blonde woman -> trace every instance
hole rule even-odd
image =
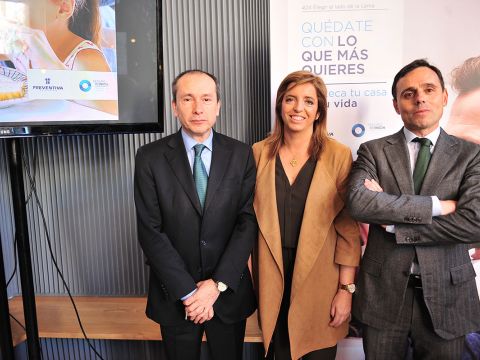
[[[278,88],[275,110],[276,118],[274,130],[269,137],[253,146],[257,167],[257,180],[254,204],[259,226],[259,240],[254,262],[259,300],[259,316],[267,357],[278,359],[334,359],[336,354],[336,343],[347,335],[354,285],[355,269],[360,259],[360,238],[357,223],[350,218],[344,206],[344,192],[352,161],[350,149],[327,136],[326,126],[327,110],[326,87],[320,78],[308,72],[298,71],[287,75]]]

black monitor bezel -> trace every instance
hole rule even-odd
[[[161,0],[144,0],[147,1],[154,1],[156,10],[155,19],[156,17],[156,42],[157,46],[156,57],[156,68],[157,76],[156,80],[157,96],[157,112],[156,121],[136,122],[127,122],[99,121],[84,123],[73,123],[69,121],[61,122],[54,122],[41,124],[27,123],[24,122],[0,124],[0,138],[21,137],[51,136],[66,135],[79,135],[116,134],[150,133],[148,132],[159,133],[164,132],[164,115],[163,52],[162,29],[162,9]]]

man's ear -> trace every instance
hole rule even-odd
[[[448,101],[448,93],[447,89],[444,89],[443,94],[443,106],[445,107],[447,105]]]
[[[219,116],[220,112],[221,105],[221,101],[219,100],[217,103],[217,109],[216,116]]]
[[[393,99],[393,104],[394,108],[398,115],[399,113],[400,115],[400,109],[399,111],[397,100],[395,99]]]
[[[178,117],[176,102],[175,100],[172,100],[171,104],[173,112],[175,117]]]

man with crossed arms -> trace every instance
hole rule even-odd
[[[468,252],[473,242],[480,238],[480,146],[447,134],[438,125],[448,98],[441,72],[425,60],[416,60],[402,68],[395,77],[392,88],[394,108],[401,117],[405,127],[395,134],[361,144],[353,167],[349,184],[348,206],[353,217],[370,225],[367,245],[360,267],[357,290],[353,305],[353,313],[364,325],[364,348],[367,359],[404,359],[410,343],[415,359],[460,359],[466,334],[480,329],[480,304],[475,281],[475,274]]]

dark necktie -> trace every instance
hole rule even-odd
[[[430,159],[431,158],[430,147],[433,143],[427,138],[418,138],[418,137],[411,141],[420,143],[420,148],[415,165],[415,168],[413,174],[413,178],[415,194],[419,194],[423,181],[425,174],[427,170]]]
[[[420,149],[418,153],[413,174],[413,180],[414,184],[415,194],[419,194],[428,165],[431,157],[430,148],[432,142],[427,138],[420,138],[416,138],[411,141],[420,143]],[[410,269],[410,273],[416,275],[420,275],[420,268],[417,256],[415,252],[415,256]]]
[[[202,209],[203,209],[205,200],[208,180],[208,175],[203,162],[201,158],[201,154],[203,150],[204,150],[206,146],[202,144],[198,144],[194,146],[195,155],[193,167],[193,175],[196,188]]]

